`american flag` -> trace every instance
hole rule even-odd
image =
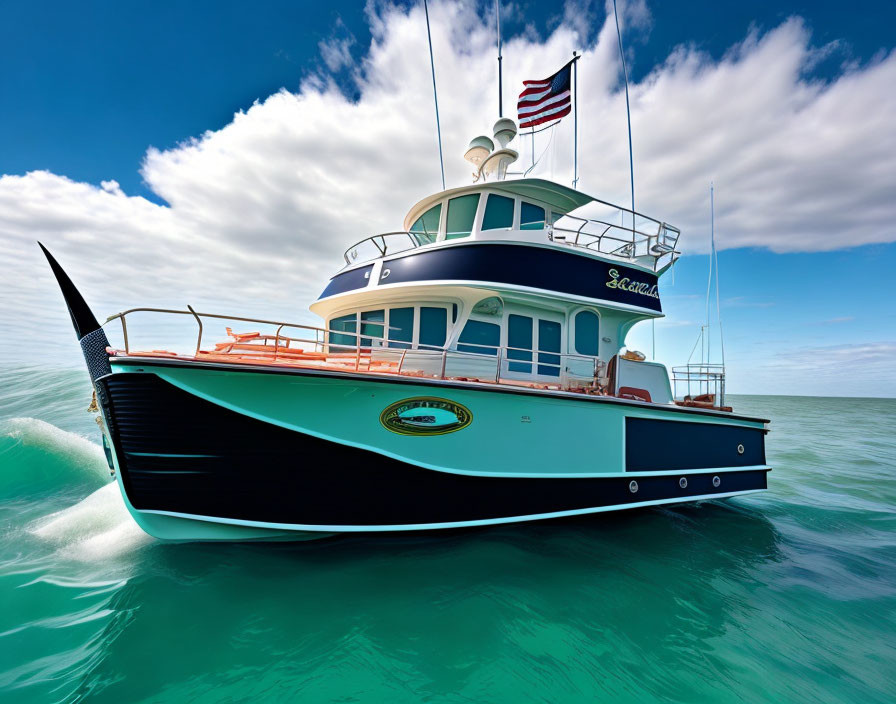
[[[521,129],[533,127],[552,120],[559,119],[571,112],[571,74],[572,62],[569,62],[552,76],[543,80],[524,81],[524,91],[519,95],[518,110],[519,125]]]

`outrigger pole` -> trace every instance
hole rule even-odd
[[[437,95],[436,80],[431,36],[427,2],[424,0],[424,6],[427,28],[427,32],[431,64],[434,98],[437,127],[437,132],[440,162],[442,189],[445,190],[446,186],[440,126]]]

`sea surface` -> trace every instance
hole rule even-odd
[[[770,492],[731,500],[450,533],[335,537],[299,543],[163,544],[144,535],[128,517],[116,485],[111,483],[92,416],[86,412],[90,387],[83,370],[4,370],[0,387],[0,702],[464,702],[896,702],[896,400],[734,396],[735,410],[772,419],[768,444]]]

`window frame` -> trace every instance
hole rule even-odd
[[[601,333],[603,326],[602,317],[599,310],[595,308],[579,306],[571,310],[569,314],[569,324],[568,345],[569,353],[587,357],[600,357]],[[589,355],[578,351],[576,344],[577,330],[577,324],[576,320],[579,314],[584,312],[588,312],[596,316],[598,321],[597,348],[597,354],[593,355]]]
[[[486,198],[482,210],[481,219],[480,217],[478,232],[482,233],[489,232],[512,231],[517,228],[519,216],[519,199],[502,193],[487,191]],[[491,197],[503,198],[511,201],[512,205],[512,209],[510,223],[508,227],[485,228],[485,217]]]
[[[484,204],[483,194],[487,194],[487,192],[479,191],[467,192],[445,199],[444,218],[443,226],[440,230],[440,234],[439,241],[449,241],[466,239],[479,234]],[[448,225],[448,220],[451,201],[474,196],[477,198],[476,208],[474,211],[469,234],[457,235],[449,238]]]
[[[550,209],[544,205],[535,202],[519,199],[519,217],[517,223],[518,225],[517,230],[528,232],[542,232],[548,230],[548,218],[550,213]],[[524,206],[529,206],[540,209],[543,213],[542,225],[540,228],[528,227],[523,227],[522,217]]]
[[[453,318],[453,306],[458,305],[457,301],[396,301],[387,303],[373,304],[358,308],[338,311],[327,317],[325,325],[327,330],[331,329],[332,320],[354,315],[355,321],[355,331],[351,333],[340,332],[328,333],[326,344],[330,345],[329,334],[351,334],[355,340],[354,345],[358,345],[362,337],[371,338],[361,333],[361,324],[382,325],[384,330],[383,340],[371,339],[373,343],[370,348],[407,349],[420,349],[421,308],[440,308],[446,310],[446,323],[445,340],[441,348],[431,345],[425,345],[424,349],[444,349],[448,347],[451,341],[458,321]],[[413,308],[413,323],[412,340],[409,348],[398,346],[393,347],[389,343],[394,342],[400,345],[409,344],[405,340],[390,340],[390,319],[392,309],[406,309]],[[383,323],[367,320],[362,321],[361,315],[366,312],[384,310],[384,319]],[[342,343],[331,343],[337,345]]]

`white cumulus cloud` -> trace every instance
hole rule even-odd
[[[111,177],[97,186],[42,171],[0,177],[0,297],[0,335],[25,341],[23,348],[5,349],[0,360],[70,336],[61,301],[34,241],[41,239],[60,259],[100,316],[134,305],[196,307],[310,322],[306,308],[341,262],[342,250],[365,235],[398,229],[410,204],[441,188],[423,7],[401,9],[388,5],[368,10],[373,36],[361,62],[349,71],[357,93],[347,97],[334,79],[314,75],[296,92],[281,91],[239,113],[222,129],[205,133],[169,150],[148,149],[142,168],[144,181],[167,205],[127,195]],[[896,129],[896,56],[892,53],[826,81],[808,77],[820,54],[802,21],[794,18],[765,33],[753,32],[717,62],[689,46],[680,47],[631,89],[637,208],[682,228],[685,253],[706,251],[709,180],[716,181],[716,227],[721,247],[759,246],[778,251],[828,250],[896,239]],[[512,114],[521,80],[550,74],[579,50],[580,188],[608,201],[629,202],[625,106],[614,24],[574,24],[568,11],[548,37],[539,40],[533,32],[504,39],[504,111]],[[460,157],[472,135],[487,132],[496,116],[494,25],[465,3],[433,2],[430,7],[448,185],[468,183],[470,168]],[[534,173],[566,183],[572,179],[572,120],[566,119],[550,143],[542,133],[535,151],[545,155]],[[335,72],[351,63],[351,37],[321,43],[323,63]],[[650,23],[640,2],[630,16],[631,32]],[[522,160],[530,160],[528,140],[521,140]]]

